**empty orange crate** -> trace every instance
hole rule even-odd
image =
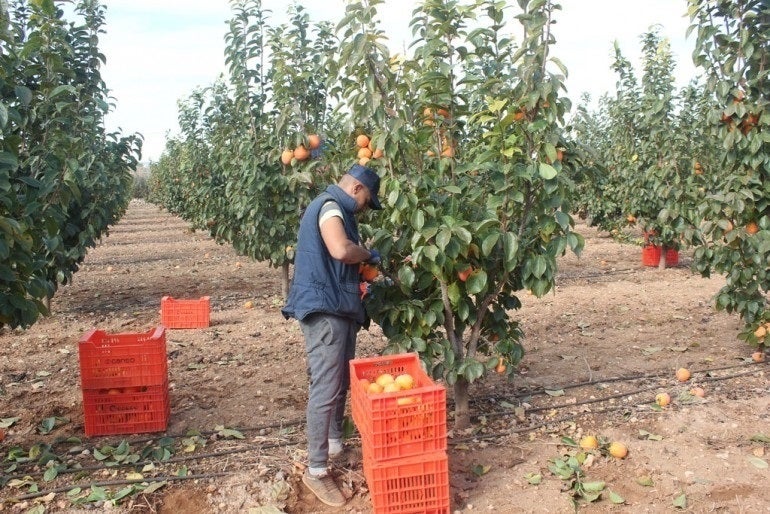
[[[161,385],[145,386],[138,386],[104,389],[86,389],[82,390],[83,398],[85,432],[86,436],[140,433],[166,431],[170,410],[168,390],[168,381]]]
[[[78,346],[82,389],[105,389],[142,386],[160,385],[168,381],[165,328],[157,327],[145,333],[127,333],[109,334],[100,330],[93,330],[82,336]]]
[[[642,261],[643,265],[653,267],[659,265],[661,254],[661,247],[649,244],[642,247]],[[679,255],[679,251],[672,249],[666,249],[666,265],[670,267],[678,265]]]
[[[168,296],[164,296],[161,300],[161,324],[168,328],[204,328],[210,326],[210,297],[206,296],[196,300],[178,300]]]
[[[448,467],[448,460],[446,452],[434,452],[428,454],[382,462],[364,461],[364,472],[370,491],[374,514],[382,514],[450,513],[450,497]]]
[[[434,383],[421,367],[417,353],[411,353],[370,358],[356,359],[350,361],[352,416],[361,436],[364,458],[379,461],[402,458],[431,452],[447,450],[446,409],[446,389]],[[388,373],[394,376],[405,373],[411,374],[415,381],[415,388],[389,393],[367,394],[359,380],[366,379],[373,382],[381,373]]]

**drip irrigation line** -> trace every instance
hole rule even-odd
[[[638,380],[647,378],[648,379],[660,378],[670,375],[670,371],[662,371],[654,373],[645,373],[596,379],[577,383],[551,387],[545,387],[529,390],[514,394],[513,396],[490,395],[479,398],[473,401],[494,398],[515,398],[519,399],[530,396],[546,394],[546,391],[563,390],[573,389],[583,387],[604,383],[609,383]],[[713,372],[764,364],[764,363],[749,362],[747,363],[723,366],[692,371],[692,374],[699,373],[707,374]]]
[[[277,428],[300,425],[305,421],[297,420],[286,422],[278,422],[251,428],[238,428],[232,429],[241,432],[249,432],[262,430],[268,428]],[[137,444],[145,442],[155,441],[165,438],[171,438],[176,439],[193,437],[198,434],[191,435],[189,434],[180,435],[176,434],[165,434],[154,437],[146,437],[130,440],[122,439],[130,444]],[[37,461],[27,461],[29,462],[19,463],[18,468],[24,468],[38,465]],[[207,431],[199,432],[200,435],[214,435],[220,433],[220,430]],[[30,473],[11,475],[10,478],[16,478],[28,475]],[[52,445],[57,444],[66,443],[66,440],[55,441]],[[95,445],[89,448],[84,446],[84,449],[98,449]],[[91,469],[89,468],[80,468],[83,470]],[[121,467],[121,465],[110,467]],[[102,469],[100,465],[97,469]],[[124,464],[128,466],[133,464]],[[65,471],[70,473],[70,470]]]
[[[134,439],[127,441],[131,444],[153,441],[164,438],[187,438],[197,436],[195,435],[208,436],[218,434],[222,430],[208,430],[199,432],[196,434],[191,434],[187,433],[183,434],[165,434],[154,437],[145,437]],[[231,430],[235,430],[241,432],[252,432],[270,428],[278,428],[294,426],[304,423],[304,420],[292,420],[288,421],[278,422],[255,427],[243,428],[230,428]]]
[[[561,275],[557,274],[556,281],[557,287],[562,279],[567,281],[599,277],[611,277],[616,275],[633,274],[645,270],[641,270],[634,268],[630,268],[626,269],[609,270],[602,272],[597,272],[581,274],[569,274],[565,273]]]
[[[656,384],[651,386],[636,389],[630,392],[619,393],[599,398],[589,399],[573,403],[565,403],[548,406],[530,408],[525,410],[525,414],[547,410],[552,410],[608,401],[660,388],[661,386]],[[752,370],[746,372],[727,375],[720,377],[705,377],[701,381],[708,382],[727,380],[753,374]],[[482,415],[489,417],[495,417],[514,414],[510,411],[506,412],[500,411]]]
[[[477,435],[471,436],[464,438],[456,439],[447,443],[453,445],[468,442],[473,442],[478,440],[495,439],[505,437],[509,435],[529,432],[549,425],[571,421],[575,418],[574,414],[541,422],[525,427],[508,430],[504,432],[497,432],[489,434]],[[606,407],[592,411],[592,414],[608,412],[618,410],[625,406],[617,405],[619,406]],[[650,413],[655,413],[651,411]]]
[[[69,491],[78,488],[84,489],[94,487],[103,487],[119,485],[126,485],[149,482],[176,481],[195,479],[201,479],[216,478],[235,474],[231,472],[216,472],[198,475],[178,476],[162,476],[139,479],[130,479],[95,482],[87,484],[75,484],[37,492],[9,498],[2,500],[2,502],[15,503],[26,500],[45,496],[52,493],[56,494]]]
[[[287,441],[283,443],[273,443],[257,446],[248,445],[234,449],[198,454],[174,457],[161,461],[139,461],[131,463],[123,462],[117,464],[110,462],[111,465],[99,465],[76,468],[66,468],[59,471],[58,475],[88,471],[89,472],[98,471],[107,469],[136,468],[151,464],[156,465],[162,465],[195,460],[224,456],[247,451],[255,451],[272,448],[297,445],[303,441]],[[44,474],[44,470],[38,472],[9,475],[5,478],[11,479]]]

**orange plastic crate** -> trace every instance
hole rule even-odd
[[[661,253],[661,247],[655,245],[649,244],[642,247],[642,265],[647,266],[654,267],[659,265]],[[666,265],[670,267],[678,265],[679,255],[679,251],[672,249],[666,249]]]
[[[164,296],[161,300],[161,324],[166,327],[175,329],[184,328],[204,328],[210,326],[210,297],[206,296],[196,300],[189,300],[175,299],[169,296]]]
[[[364,472],[370,491],[374,514],[405,514],[450,513],[450,496],[447,453],[442,451],[401,459],[379,462],[364,459]]]
[[[166,431],[170,411],[168,381],[161,385],[145,386],[138,386],[104,389],[86,389],[82,390],[83,400],[85,432],[86,436],[140,433]]]
[[[434,383],[421,367],[416,353],[350,360],[352,416],[361,436],[364,458],[376,461],[396,459],[438,451],[445,451],[447,446],[446,407],[446,389]],[[372,382],[382,373],[389,373],[395,376],[408,372],[415,380],[415,387],[409,390],[368,395],[360,381],[363,377]]]
[[[145,333],[129,333],[109,334],[100,330],[92,330],[82,337],[78,345],[82,389],[105,389],[144,386],[160,385],[168,381],[165,328],[157,327]]]

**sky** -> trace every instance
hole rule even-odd
[[[229,0],[103,0],[107,7],[105,31],[98,46],[107,59],[102,76],[111,92],[115,106],[106,119],[107,131],[119,130],[124,134],[139,132],[144,136],[142,161],[146,163],[160,159],[168,135],[177,135],[177,101],[188,97],[195,88],[211,85],[226,69],[224,58],[225,36],[232,12]],[[618,41],[624,56],[637,66],[641,51],[641,36],[654,25],[660,25],[660,35],[670,39],[677,67],[677,86],[683,86],[697,74],[691,59],[693,39],[684,37],[689,23],[686,0],[561,0],[562,11],[557,14],[554,32],[557,43],[553,52],[568,68],[567,94],[575,105],[584,91],[597,99],[602,93],[615,91],[616,78],[611,68],[614,40]],[[380,10],[381,28],[390,39],[390,46],[394,53],[400,51],[413,40],[408,26],[415,0],[386,0],[386,8]],[[303,3],[312,21],[341,20],[346,4],[345,0],[323,0]],[[270,24],[275,25],[286,22],[287,0],[262,0],[263,8],[271,11]]]

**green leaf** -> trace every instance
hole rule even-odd
[[[539,485],[542,481],[542,474],[538,473],[530,472],[525,475],[525,478],[530,485]]]
[[[0,428],[8,428],[12,426],[14,424],[19,421],[20,417],[12,417],[8,418],[0,418]]]
[[[50,433],[53,428],[55,427],[56,423],[56,417],[49,417],[42,420],[38,428],[38,429],[41,434],[45,434]]]
[[[623,504],[625,503],[625,499],[617,493],[613,492],[615,491],[610,490],[609,493],[609,497],[610,501],[614,504]]]
[[[165,481],[159,481],[157,482],[153,482],[145,488],[144,488],[143,492],[146,494],[150,494],[156,491],[165,486],[169,482]]]
[[[496,245],[499,240],[500,236],[499,232],[493,232],[485,238],[482,243],[481,249],[482,253],[482,257],[487,257],[491,254]]]
[[[748,457],[748,462],[758,469],[768,469],[768,462],[758,457],[750,457],[749,459]]]
[[[766,443],[770,443],[770,437],[767,436],[763,434],[759,433],[754,435],[750,438],[750,441]]]
[[[475,475],[480,477],[484,475],[490,471],[491,467],[492,466],[486,465],[482,465],[478,464],[474,466],[473,465],[472,471]]]
[[[539,173],[542,178],[546,180],[550,180],[555,178],[558,173],[556,169],[552,166],[542,161],[539,165]]]
[[[687,506],[687,498],[685,492],[674,498],[674,499],[672,503],[674,507],[682,509],[685,509]]]
[[[647,487],[653,487],[654,483],[651,477],[647,475],[640,477],[636,479],[636,483],[642,486]]]
[[[486,289],[488,277],[486,272],[481,269],[475,269],[469,276],[466,283],[467,285],[467,290],[469,294],[477,294]]]
[[[599,492],[603,491],[606,485],[604,481],[595,481],[593,482],[583,482],[582,485],[583,490],[591,492]]]
[[[557,390],[547,390],[547,389],[543,391],[550,396],[555,397],[562,396],[566,395],[563,389]]]
[[[223,429],[219,431],[219,435],[228,438],[240,439],[244,439],[245,437],[242,432],[232,429]]]
[[[510,272],[515,268],[518,262],[517,256],[518,250],[518,238],[513,232],[508,232],[504,234],[503,242],[504,264],[505,270]]]
[[[43,477],[44,481],[49,482],[55,479],[58,475],[58,468],[55,466],[50,466],[52,467],[48,467],[44,473]]]

